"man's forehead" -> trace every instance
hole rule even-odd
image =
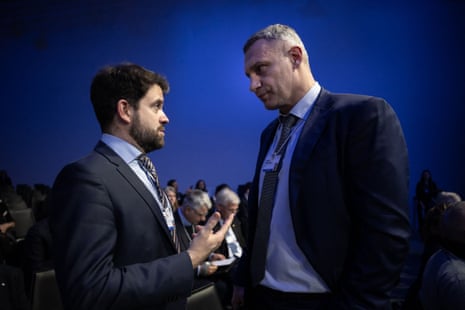
[[[265,61],[275,56],[278,51],[280,51],[280,48],[283,44],[283,42],[278,40],[270,40],[260,39],[253,44],[247,51],[244,58],[245,68],[247,69],[254,65],[258,62]]]

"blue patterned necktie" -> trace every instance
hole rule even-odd
[[[165,221],[167,212],[171,212],[172,215],[172,210],[169,210],[170,206],[164,193],[160,185],[157,173],[154,164],[146,154],[141,154],[138,158],[139,161],[145,169],[149,172],[152,177],[154,186],[156,190],[162,206],[162,213],[165,217]],[[178,254],[180,251],[180,244],[177,235],[174,223],[173,222],[173,227],[170,228],[170,231],[173,242],[175,244]]]

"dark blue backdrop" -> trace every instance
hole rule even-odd
[[[252,179],[260,131],[276,114],[263,109],[262,103],[248,91],[248,81],[243,72],[242,45],[251,33],[271,23],[286,23],[297,29],[307,46],[314,75],[323,86],[332,91],[365,93],[386,98],[396,110],[403,125],[410,153],[412,191],[422,169],[430,168],[439,187],[464,194],[464,157],[465,141],[463,137],[465,50],[465,1],[361,1],[289,1],[173,1],[161,4],[156,1],[27,1],[1,1],[0,6],[0,45],[2,88],[0,169],[6,169],[16,184],[53,183],[54,177],[64,164],[84,156],[95,144],[100,134],[89,100],[89,85],[94,74],[103,65],[126,61],[135,62],[166,75],[170,82],[172,91],[166,98],[166,110],[170,120],[164,149],[150,155],[157,165],[163,183],[176,177],[182,191],[199,179],[205,179],[211,193],[219,183],[228,183],[234,187]]]

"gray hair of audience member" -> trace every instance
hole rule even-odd
[[[189,207],[193,209],[198,210],[203,207],[206,207],[207,209],[211,209],[212,205],[210,198],[208,194],[208,193],[198,189],[194,189],[186,193],[184,198],[182,206],[185,207]]]
[[[293,46],[297,46],[302,49],[303,61],[308,64],[309,60],[308,54],[304,44],[300,37],[295,30],[291,27],[286,25],[278,24],[273,24],[275,25],[270,25],[263,29],[258,31],[251,36],[246,42],[243,47],[243,52],[246,53],[251,46],[257,41],[263,39],[267,41],[281,40],[282,41],[288,43],[284,52],[287,53],[289,48]]]
[[[240,203],[240,199],[238,195],[232,190],[229,188],[224,188],[217,193],[215,197],[215,203],[218,205],[226,206],[226,207],[232,204],[238,204]]]
[[[465,201],[461,201],[453,204],[448,207],[445,211],[441,219],[441,227],[442,237],[445,242],[450,242],[454,244],[459,244],[465,247]]]
[[[176,189],[172,186],[166,186],[164,189],[164,190],[166,194],[171,193],[177,194],[176,191]]]
[[[438,193],[434,199],[435,204],[443,204],[441,203],[447,204],[451,204],[462,201],[460,195],[454,192],[450,192],[442,191]]]

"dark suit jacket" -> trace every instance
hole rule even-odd
[[[335,308],[366,309],[381,309],[389,307],[389,292],[396,285],[405,259],[408,253],[410,229],[408,214],[408,190],[409,174],[407,148],[399,121],[391,107],[383,99],[365,96],[346,94],[334,94],[322,89],[303,128],[291,160],[289,184],[290,210],[297,242],[305,256],[333,292]],[[263,131],[253,184],[249,198],[249,249],[253,250],[253,243],[257,218],[259,177],[262,164],[279,123],[275,120]],[[246,253],[240,263],[240,273],[235,282],[244,286],[249,284],[250,256]]]
[[[58,176],[53,187],[51,202],[50,226],[53,240],[56,274],[63,301],[66,309],[183,309],[187,297],[191,292],[193,280],[193,270],[190,258],[186,252],[177,253],[157,202],[129,166],[104,143],[100,142],[89,156],[65,167]]]
[[[193,236],[193,232],[191,227],[184,227],[184,226],[178,213],[180,210],[178,212],[178,210],[173,213],[174,216],[177,233],[181,248],[181,250],[186,250],[188,249]]]
[[[30,303],[27,297],[26,298],[25,290],[23,274],[20,268],[15,267],[2,264],[0,264],[0,309],[5,310],[27,310],[31,309]]]

